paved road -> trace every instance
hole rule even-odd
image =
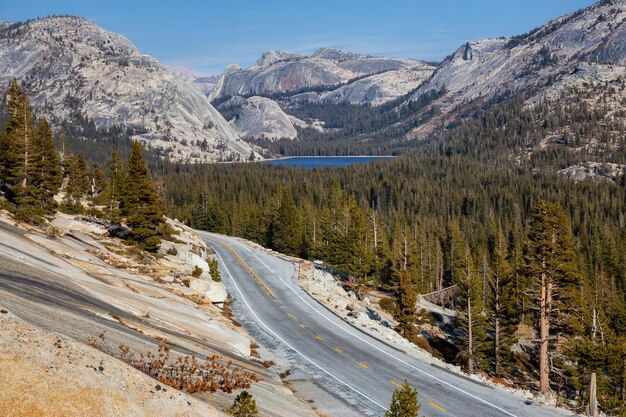
[[[390,401],[393,390],[405,379],[419,390],[422,413],[429,417],[468,416],[482,417],[497,416],[520,417],[524,416],[541,417],[571,415],[560,410],[542,407],[536,404],[525,405],[524,400],[505,391],[481,385],[422,362],[388,346],[352,327],[315,301],[298,286],[296,281],[297,267],[292,263],[244,244],[233,238],[215,234],[201,233],[205,240],[218,254],[224,282],[236,299],[235,312],[246,328],[268,348],[286,351],[292,360],[305,369],[311,381],[346,403],[355,411],[355,415],[383,416]]]

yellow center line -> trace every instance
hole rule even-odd
[[[316,339],[320,340],[320,341],[324,339],[320,336],[318,334],[317,336],[316,334]]]
[[[394,385],[398,387],[402,387],[403,386],[399,383],[393,380],[390,380],[390,382]]]
[[[293,318],[294,317],[292,313],[288,313],[288,317],[291,318]]]
[[[305,324],[304,323],[300,323],[299,325],[301,328],[305,328]]]
[[[212,238],[208,238],[208,239],[216,242],[221,244],[227,248],[237,259],[252,276],[271,297],[274,297],[273,293],[269,289],[262,281],[258,276],[243,260],[234,250],[230,245],[218,239]]]
[[[334,350],[339,353],[342,353],[342,350],[336,347],[335,346]]]
[[[443,407],[437,404],[432,401],[429,401],[429,404],[442,411],[446,411]]]
[[[358,361],[356,362],[362,367],[366,369],[368,369],[368,366],[362,362]]]
[[[283,306],[282,304],[280,307],[281,310],[284,310],[285,308],[284,304]]]

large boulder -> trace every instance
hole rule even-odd
[[[205,297],[214,303],[223,303],[227,297],[227,293],[224,285],[220,282],[216,282],[203,279],[190,279],[189,284],[189,288],[199,294]]]

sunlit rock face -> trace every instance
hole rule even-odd
[[[239,138],[235,131],[212,106],[203,92],[164,68],[156,59],[142,54],[124,37],[106,30],[85,19],[76,17],[50,17],[21,23],[0,25],[0,89],[5,90],[13,77],[21,82],[37,113],[49,116],[53,122],[67,119],[77,111],[91,119],[100,127],[121,125],[129,128],[148,146],[164,150],[170,158],[189,161],[246,160],[251,154],[252,148]]]

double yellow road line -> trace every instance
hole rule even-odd
[[[211,237],[207,237],[208,239],[220,244],[226,247],[244,267],[250,274],[259,284],[270,296],[274,298],[274,296],[270,289],[265,285],[259,277],[243,260],[234,250],[231,246],[223,241]]]

